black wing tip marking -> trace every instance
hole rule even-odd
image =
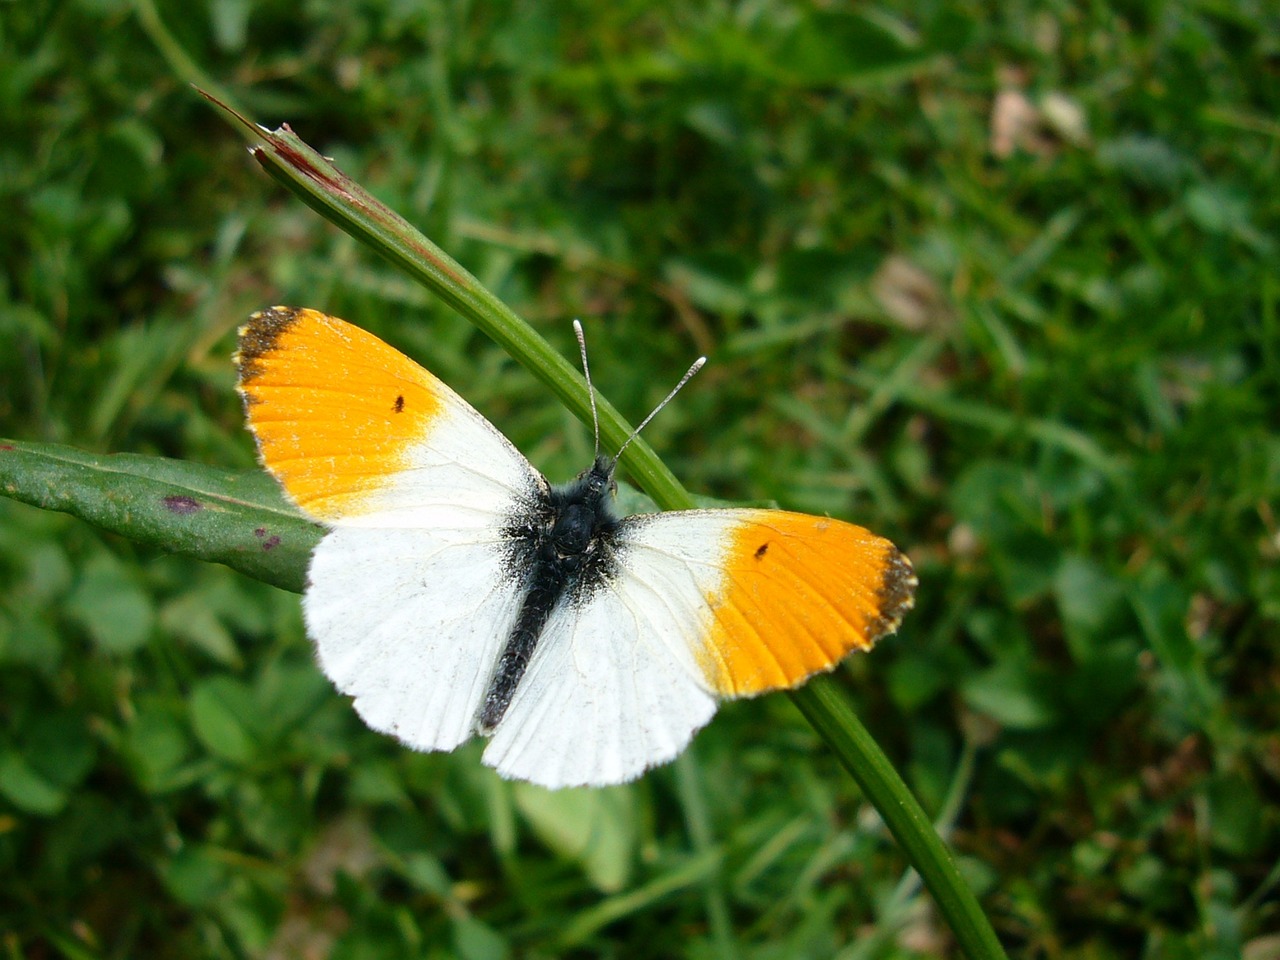
[[[242,385],[254,379],[261,372],[258,360],[276,350],[279,338],[297,321],[304,310],[300,308],[281,306],[274,306],[251,315],[247,323],[239,329],[238,350],[234,358],[240,374],[240,381]]]
[[[879,601],[878,613],[868,621],[866,628],[867,639],[872,643],[887,635],[896,632],[906,614],[914,605],[914,594],[919,581],[910,560],[895,547],[891,546],[886,557],[886,568],[876,595]]]

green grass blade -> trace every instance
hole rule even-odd
[[[1066,452],[1111,478],[1119,478],[1126,469],[1123,458],[1108,453],[1089,435],[1066,424],[1044,418],[1028,418],[989,404],[959,399],[918,383],[903,382],[895,384],[894,399],[898,402],[932,415],[942,420],[972,426],[1002,437],[1024,435],[1048,446]],[[876,378],[862,371],[852,371],[849,375],[849,382],[865,389],[874,390],[880,385]]]
[[[795,704],[836,752],[843,764],[875,807],[921,877],[966,956],[974,960],[1006,957],[993,929],[940,837],[905,783],[856,716],[845,694],[829,675],[817,677],[791,695]]]
[[[208,74],[177,40],[164,23],[153,0],[133,0],[134,11],[141,26],[176,76],[192,84],[214,92],[218,98],[227,103],[234,103],[231,95]]]
[[[690,887],[708,882],[720,868],[724,851],[714,848],[695,855],[684,863],[627,892],[604,899],[593,906],[579,912],[573,921],[561,931],[555,946],[563,951],[579,947],[602,928],[625,917],[642,912],[663,899]]]
[[[0,494],[38,507],[69,513],[104,529],[172,553],[220,563],[267,583],[297,592],[303,588],[308,559],[324,530],[301,516],[284,498],[277,483],[263,471],[236,472],[188,462],[131,454],[100,455],[57,444],[0,440]]]

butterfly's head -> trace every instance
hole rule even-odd
[[[560,557],[588,553],[588,547],[602,530],[610,529],[617,523],[612,501],[616,488],[611,461],[603,457],[597,457],[591,467],[581,473],[571,482],[557,486],[550,491],[549,539]]]
[[[582,473],[578,478],[583,484],[584,489],[602,500],[608,495],[616,495],[617,485],[614,475],[616,460],[601,455],[597,455],[591,467]]]
[[[591,466],[579,474],[570,482],[555,486],[551,492],[551,502],[555,508],[560,509],[569,504],[582,504],[594,512],[599,512],[602,516],[611,514],[612,500],[617,488],[614,478],[614,464],[611,459],[598,455]]]

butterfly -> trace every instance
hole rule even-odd
[[[329,528],[312,555],[303,602],[304,620],[323,671],[369,726],[421,751],[450,751],[477,735],[489,738],[481,759],[505,777],[553,787],[619,784],[677,756],[712,717],[719,700],[790,688],[895,631],[912,604],[917,581],[909,560],[888,540],[836,519],[765,509],[700,509],[618,517],[613,505],[616,458],[597,457],[574,481],[553,487],[499,431],[449,387],[402,353],[357,327],[313,309],[274,307],[254,314],[238,333],[238,387],[262,463],[303,513]]]

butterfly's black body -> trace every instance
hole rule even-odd
[[[507,550],[505,565],[508,575],[522,579],[526,591],[514,628],[491,679],[478,720],[478,732],[490,734],[501,720],[526,669],[548,619],[561,602],[579,602],[617,573],[620,520],[613,510],[612,499],[615,490],[612,461],[598,456],[590,469],[570,483],[543,489],[516,510],[512,521],[503,532]]]

